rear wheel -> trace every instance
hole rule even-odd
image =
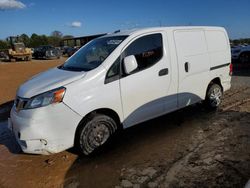
[[[116,123],[111,117],[101,114],[95,114],[82,125],[78,131],[76,139],[76,144],[79,151],[84,154],[87,155],[91,154],[105,144],[108,140],[115,132],[117,128],[117,124]]]
[[[207,107],[211,109],[215,109],[221,104],[222,100],[223,93],[222,88],[220,85],[216,84],[215,85],[214,83],[210,85],[207,92],[205,102]]]

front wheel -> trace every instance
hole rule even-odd
[[[77,147],[80,152],[86,155],[90,155],[91,154],[95,151],[97,150],[108,141],[112,134],[114,134],[117,128],[117,124],[116,123],[111,117],[101,114],[96,114],[84,123],[83,124],[78,131],[78,134],[76,142]]]
[[[220,85],[216,84],[213,84],[209,86],[206,96],[205,103],[207,107],[211,109],[215,109],[221,104],[222,100],[223,93],[222,88]]]

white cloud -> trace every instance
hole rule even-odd
[[[20,1],[14,0],[0,0],[0,10],[4,10],[15,9],[22,9],[26,7],[27,6]]]
[[[71,23],[71,27],[76,27],[77,28],[82,26],[82,23],[78,21],[75,21]]]

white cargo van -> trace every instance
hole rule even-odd
[[[133,30],[111,34],[95,39],[83,47],[62,65],[35,76],[22,85],[18,89],[16,98],[9,121],[9,126],[13,131],[23,151],[27,153],[44,154],[56,153],[75,146],[83,153],[87,155],[93,152],[106,142],[115,132],[119,127],[126,128],[201,101],[205,101],[206,105],[214,109],[221,103],[222,93],[230,88],[231,58],[229,40],[225,29],[218,27],[161,27]]]

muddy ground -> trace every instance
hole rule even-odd
[[[250,178],[250,68],[244,66],[242,70],[236,69],[232,81],[232,89],[225,94],[223,103],[217,112],[210,112],[206,110],[199,104],[187,108],[144,123],[121,132],[101,151],[92,157],[80,157],[72,150],[49,156],[33,155],[28,155],[21,152],[12,135],[8,130],[6,121],[0,121],[0,187],[100,187],[223,187],[243,187]],[[0,105],[13,99],[18,85],[32,75],[45,69],[63,63],[63,58],[59,61],[37,61],[28,63],[6,64],[0,64]],[[0,112],[3,111],[4,104],[0,106]]]
[[[0,60],[0,89],[1,87],[0,94],[0,104],[2,104],[11,100],[15,97],[16,89],[17,91],[18,86],[26,80],[42,71],[49,69],[49,68],[57,66],[63,63],[66,59],[67,58],[62,57],[58,60],[37,60],[27,61],[11,62],[13,63],[5,62],[1,62]]]

